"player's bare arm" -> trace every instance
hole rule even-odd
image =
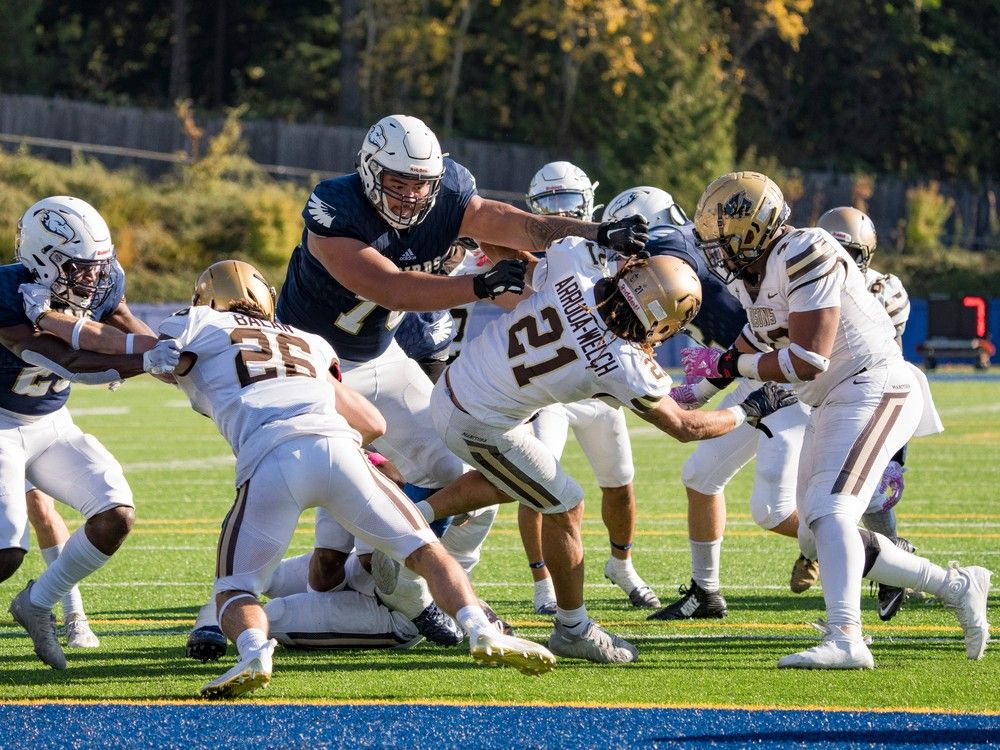
[[[116,376],[109,375],[106,381],[97,380],[93,382],[107,382],[140,374],[144,371],[143,366],[143,354],[105,354],[83,350],[75,350],[58,337],[46,332],[36,332],[29,324],[20,324],[0,329],[0,344],[27,362],[41,366],[55,365],[66,373],[108,373],[115,372]],[[64,375],[62,371],[56,374]]]
[[[599,224],[567,217],[538,215],[526,212],[506,203],[474,196],[467,206],[461,228],[462,236],[470,236],[483,243],[524,251],[537,252],[544,251],[553,241],[569,236],[579,236],[596,241]]]
[[[49,312],[38,319],[36,325],[40,330],[50,333],[71,345],[75,335],[79,349],[106,354],[143,353],[153,348],[158,340],[149,327],[129,312],[126,317],[116,318],[117,310],[104,322],[100,322],[78,318],[56,311]]]
[[[363,444],[367,444],[380,437],[385,433],[386,423],[384,418],[374,405],[358,392],[339,381],[331,375],[330,379],[336,392],[336,410],[343,416],[350,426],[361,434]]]
[[[342,237],[322,237],[309,231],[307,249],[337,281],[356,294],[389,310],[422,312],[442,310],[467,304],[480,298],[475,289],[475,276],[449,277],[415,271],[402,271],[374,248],[360,241]]]
[[[697,441],[725,434],[732,430],[741,422],[731,409],[707,412],[693,411],[684,411],[671,397],[664,397],[650,410],[635,412],[643,419],[681,442]]]
[[[762,356],[758,363],[759,380],[787,383],[792,381],[782,370],[779,357],[788,356],[798,378],[803,381],[810,381],[825,370],[818,358],[829,360],[840,320],[840,307],[831,307],[803,312],[793,312],[789,314],[789,341],[788,354],[782,356],[780,351],[774,351]]]

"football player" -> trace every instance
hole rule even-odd
[[[212,418],[237,455],[236,499],[223,524],[218,549],[215,589],[219,625],[239,650],[238,664],[201,688],[203,697],[234,697],[269,684],[275,640],[269,638],[268,618],[258,600],[287,547],[302,511],[321,506],[339,526],[317,527],[317,547],[344,556],[357,538],[397,562],[403,562],[424,578],[439,604],[469,635],[471,657],[480,662],[511,665],[530,675],[550,671],[556,662],[550,651],[529,641],[503,635],[487,619],[462,568],[447,553],[416,509],[397,487],[370,464],[360,448],[384,432],[385,420],[368,400],[339,381],[339,361],[332,347],[322,338],[274,320],[274,291],[252,266],[238,261],[222,261],[207,268],[197,280],[191,306],[160,323],[160,334],[176,339],[184,351],[174,377],[196,411]],[[314,552],[311,564],[323,564]]]
[[[634,608],[657,608],[661,604],[652,589],[636,572],[632,559],[636,511],[632,454],[624,412],[620,406],[614,407],[598,399],[587,399],[576,403],[551,405],[539,411],[531,423],[535,436],[559,459],[563,451],[570,428],[592,467],[601,489],[601,514],[609,535],[610,555],[604,566],[604,575],[625,592]],[[526,197],[528,207],[534,214],[562,216],[590,220],[594,212],[594,194],[598,183],[592,183],[584,171],[569,162],[557,161],[542,166],[531,180]],[[542,515],[535,509],[521,503],[518,508],[518,526],[534,582],[534,606],[536,613],[551,615],[557,610],[555,592],[542,555]]]
[[[549,647],[555,654],[603,663],[636,661],[636,647],[600,627],[588,615],[583,596],[583,553],[580,535],[583,493],[552,453],[533,433],[528,421],[535,411],[555,403],[571,403],[594,397],[628,406],[650,423],[680,440],[702,439],[727,432],[747,420],[754,423],[795,398],[789,394],[777,399],[769,386],[752,395],[742,405],[720,412],[683,411],[669,397],[670,379],[654,361],[652,348],[681,329],[697,313],[702,293],[697,278],[687,265],[674,258],[631,258],[620,264],[616,274],[606,273],[605,250],[593,241],[573,236],[550,245],[544,258],[534,266],[531,285],[535,291],[463,348],[463,354],[451,364],[436,385],[430,401],[435,427],[456,455],[479,468],[417,506],[429,518],[448,516],[487,503],[519,501],[543,513],[542,551],[554,583],[557,606]]]
[[[66,406],[71,382],[109,383],[147,371],[166,372],[177,359],[177,351],[168,341],[158,345],[149,328],[132,315],[124,299],[124,274],[117,260],[107,224],[93,207],[78,198],[57,195],[35,203],[20,218],[16,244],[17,263],[0,267],[0,462],[0,581],[9,578],[20,565],[28,545],[28,517],[25,499],[25,479],[80,512],[87,522],[69,537],[57,558],[13,599],[9,611],[32,638],[35,654],[54,669],[65,669],[66,658],[57,639],[52,609],[79,581],[104,565],[128,535],[134,516],[132,494],[118,462],[94,437],[84,434],[74,423]],[[152,349],[146,353],[100,354],[80,348],[81,331],[91,318],[108,322],[123,337],[142,338]],[[18,291],[24,285],[41,285],[46,303],[31,308]],[[60,317],[69,343],[41,329],[51,322]]]
[[[457,237],[470,237],[521,251],[542,250],[551,240],[575,233],[617,248],[638,250],[646,238],[644,223],[634,220],[602,225],[564,217],[533,215],[504,203],[479,197],[473,176],[461,165],[443,155],[436,136],[419,118],[393,114],[378,121],[367,132],[357,156],[356,174],[325,180],[316,186],[303,211],[305,225],[300,244],[293,251],[277,305],[278,320],[324,337],[340,355],[344,382],[372,401],[386,419],[387,430],[373,446],[397,466],[407,482],[407,494],[417,501],[460,477],[465,468],[434,432],[428,406],[432,384],[416,363],[407,357],[392,337],[404,311],[437,311],[523,289],[524,262],[514,257],[500,259],[492,268],[472,276],[454,277],[437,274]]]
[[[820,217],[817,226],[828,231],[852,256],[864,276],[867,288],[883,305],[896,331],[896,343],[902,348],[902,335],[909,317],[910,305],[908,296],[900,280],[892,274],[884,274],[871,267],[870,263],[877,246],[877,237],[873,222],[864,212],[852,207],[838,207],[828,211]],[[891,459],[861,521],[866,528],[894,539],[899,546],[912,547],[910,543],[896,535],[895,507],[901,499],[904,487],[903,477],[906,452],[905,444]],[[920,369],[907,363],[919,383],[923,397],[923,415],[914,436],[935,434],[943,431],[943,426],[935,409],[926,377]],[[879,584],[878,589],[878,612],[880,619],[888,621],[897,613],[905,598],[905,591],[896,587]],[[818,578],[818,565],[801,554],[794,566],[791,580],[794,592],[806,591]]]
[[[920,390],[895,341],[895,329],[884,307],[871,295],[854,260],[823,228],[796,229],[787,224],[789,209],[777,184],[758,172],[734,172],[718,178],[703,192],[694,217],[696,241],[710,269],[737,295],[749,315],[747,328],[734,346],[724,352],[709,348],[691,349],[682,355],[688,376],[733,378],[739,376],[790,384],[801,400],[812,408],[800,455],[796,493],[801,548],[819,562],[826,606],[826,635],[819,645],[779,659],[779,668],[871,669],[875,663],[861,632],[860,601],[861,578],[935,594],[954,612],[963,628],[967,657],[981,659],[989,637],[986,609],[991,572],[978,566],[942,568],[899,547],[883,535],[857,527],[891,457],[916,430],[923,410]]]

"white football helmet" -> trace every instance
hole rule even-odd
[[[49,287],[52,299],[79,311],[93,311],[105,302],[114,287],[116,275],[115,249],[106,222],[90,204],[78,198],[66,196],[54,196],[42,200],[30,207],[19,220],[15,247],[16,259],[30,271],[35,281]]]
[[[864,212],[852,207],[838,207],[828,211],[820,217],[817,226],[829,232],[854,258],[862,272],[866,272],[877,245],[877,236],[873,222]]]
[[[566,161],[557,161],[546,164],[538,170],[532,179],[526,197],[529,210],[534,214],[567,216],[585,220],[590,220],[594,211],[594,192],[599,183],[592,183],[583,170]]]
[[[746,171],[730,173],[718,178],[708,186],[699,200],[694,217],[694,228],[696,243],[705,256],[709,269],[727,284],[743,275],[745,269],[761,258],[770,247],[771,241],[788,220],[790,210],[779,187],[768,177],[759,173]]]
[[[406,115],[393,115],[383,118],[370,128],[358,153],[356,166],[366,196],[383,218],[396,229],[405,230],[418,224],[424,219],[435,203],[444,169],[443,156],[437,137],[420,119]],[[387,176],[430,183],[429,193],[417,198],[386,189],[383,181]]]
[[[603,222],[620,219],[639,214],[645,217],[650,228],[666,225],[685,225],[689,220],[683,210],[666,191],[655,187],[645,186],[637,186],[626,190],[615,197],[604,210],[602,217]]]

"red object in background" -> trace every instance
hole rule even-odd
[[[964,307],[969,307],[975,309],[975,336],[981,339],[986,336],[986,302],[982,297],[972,296],[967,296],[962,298],[962,303]]]

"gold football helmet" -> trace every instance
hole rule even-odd
[[[239,260],[224,260],[212,264],[200,275],[195,285],[192,300],[192,306],[206,305],[215,310],[222,311],[230,310],[235,302],[246,300],[256,303],[264,313],[268,320],[275,320],[275,289],[267,283],[262,274],[250,264]]]
[[[817,226],[827,231],[853,256],[862,272],[867,271],[872,256],[877,246],[877,236],[873,222],[864,212],[852,207],[838,207],[828,211],[820,217]]]
[[[694,230],[697,244],[704,254],[710,270],[726,283],[739,278],[747,267],[762,257],[767,250],[772,239],[789,218],[790,210],[778,186],[767,176],[754,172],[734,172],[718,178],[706,188],[698,203],[694,218]]]
[[[688,324],[699,311],[702,299],[701,285],[695,271],[688,263],[674,256],[657,256],[630,262],[618,275],[616,286],[625,302],[638,321],[638,329],[631,325],[632,330],[616,331],[625,338],[644,344],[654,346],[676,334]]]

